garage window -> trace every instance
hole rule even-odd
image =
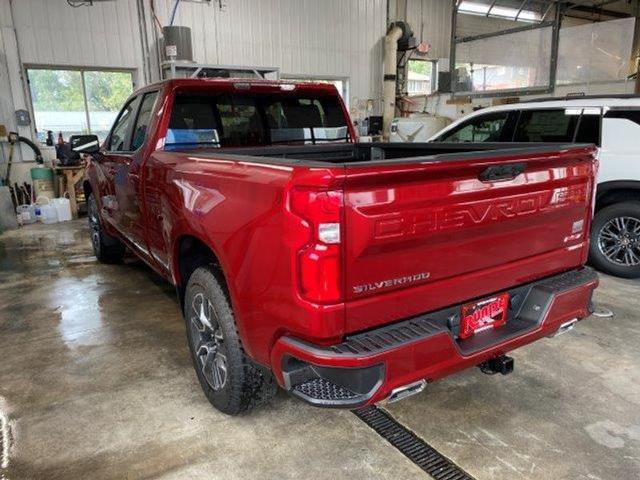
[[[433,93],[436,87],[436,62],[429,60],[420,60],[412,59],[407,62],[407,93],[409,96],[418,95],[425,95]]]
[[[56,138],[61,132],[66,141],[71,134],[95,134],[102,140],[106,137],[122,105],[133,91],[133,82],[132,73],[127,71],[102,71],[78,69],[56,69],[28,68],[27,73],[38,140],[45,141],[47,130],[51,130]]]

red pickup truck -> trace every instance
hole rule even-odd
[[[474,365],[489,373],[509,373],[514,363],[505,353],[535,340],[564,332],[591,313],[591,295],[598,282],[595,272],[585,267],[596,167],[592,145],[505,146],[498,144],[404,144],[358,143],[344,105],[333,86],[232,80],[184,79],[154,84],[135,93],[123,108],[104,144],[98,149],[87,136],[74,139],[75,150],[91,154],[83,189],[87,195],[92,244],[100,262],[120,262],[127,247],[176,287],[185,318],[189,346],[198,378],[211,404],[225,413],[237,414],[272,396],[277,385],[316,406],[355,408],[384,400],[392,401],[417,392],[428,383]]]

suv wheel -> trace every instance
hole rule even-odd
[[[210,267],[198,267],[189,278],[186,290],[184,304],[184,316],[186,323],[187,336],[193,364],[199,381],[204,392],[211,404],[223,413],[234,415],[251,409],[256,406],[265,402],[275,394],[277,385],[271,373],[259,367],[248,358],[243,349],[235,323],[234,316],[230,303],[216,276]]]
[[[101,263],[117,263],[121,262],[124,256],[126,249],[125,245],[117,239],[103,231],[99,214],[97,203],[92,193],[87,196],[87,202],[88,220],[90,229],[92,246],[95,255]]]
[[[616,276],[628,278],[640,278],[640,202],[629,201],[610,205],[598,211],[595,215],[591,231],[590,252],[590,262],[596,267],[606,273]]]

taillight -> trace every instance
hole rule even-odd
[[[300,246],[297,257],[297,264],[300,294],[307,300],[319,303],[335,303],[342,300],[341,229],[342,192],[333,190],[329,191],[319,191],[303,188],[296,188],[291,191],[290,203],[291,211],[303,220],[303,225],[309,235]]]

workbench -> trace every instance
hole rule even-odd
[[[60,178],[64,178],[64,186],[59,185],[60,188],[59,195],[62,196],[66,193],[70,201],[71,214],[73,218],[78,218],[78,202],[76,198],[76,192],[75,185],[83,179],[85,171],[85,165],[79,165],[77,166],[58,166],[54,169]]]

